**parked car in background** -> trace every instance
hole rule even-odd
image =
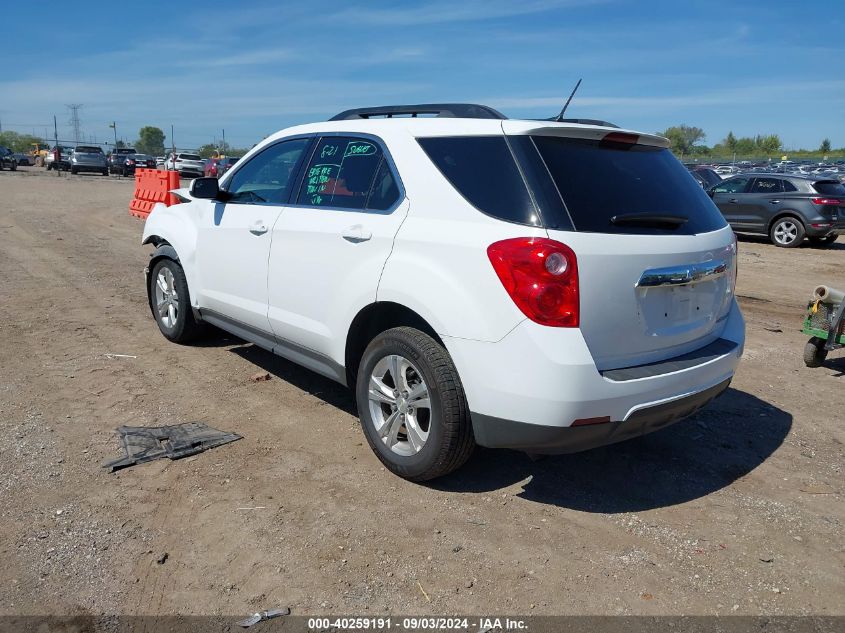
[[[736,167],[732,166],[720,165],[722,166],[718,166],[713,170],[723,179],[728,178],[739,173],[740,170]]]
[[[416,481],[442,476],[464,464],[476,444],[539,453],[573,453],[657,430],[697,411],[729,386],[744,346],[744,322],[735,298],[736,242],[732,231],[706,194],[673,156],[665,138],[604,125],[507,119],[493,109],[471,104],[386,107],[347,111],[328,121],[285,129],[262,141],[221,178],[197,178],[181,194],[184,204],[155,206],[144,224],[142,243],[156,246],[147,273],[148,304],[163,336],[181,344],[194,338],[208,322],[352,388],[364,434],[374,453],[392,473]],[[436,111],[444,117],[373,118]]]
[[[239,159],[239,157],[224,157],[220,158],[210,158],[206,164],[204,172],[204,176],[209,177],[220,177],[228,171]]]
[[[158,156],[156,157],[155,158],[155,163],[157,168],[159,168],[163,167],[166,161],[166,157],[164,156]]]
[[[128,175],[123,172],[125,172],[126,160],[137,153],[135,148],[123,147],[125,148],[116,148],[108,155],[108,169],[109,173],[113,174]]]
[[[172,152],[165,163],[165,168],[169,170],[177,170],[181,176],[192,177],[203,177],[205,169],[205,162],[198,154],[186,152],[178,152],[174,155]]]
[[[8,148],[0,145],[0,170],[4,169],[8,169],[13,171],[17,169],[18,163],[13,152]]]
[[[109,175],[108,163],[105,155],[101,147],[90,145],[78,145],[72,152],[70,158],[70,168],[71,174],[76,174],[86,172],[91,172],[100,173],[105,176]]]
[[[155,159],[150,156],[142,154],[128,154],[126,155],[121,155],[117,158],[121,159],[118,165],[118,160],[115,160],[113,165],[110,165],[110,173],[117,173],[122,176],[132,176],[137,168],[152,169],[156,169]]]
[[[845,231],[845,185],[834,179],[780,174],[761,175],[755,174],[744,174],[730,178],[710,189],[709,194],[734,231],[767,235],[775,246],[790,248],[800,246],[806,236],[815,246],[827,246],[835,242],[839,234]]]
[[[68,146],[57,146],[50,149],[44,160],[44,163],[47,170],[56,170],[65,171],[70,169],[70,156],[73,152],[73,148]],[[57,165],[55,160],[56,154],[56,147],[58,147],[60,154],[60,158]]]
[[[29,154],[21,152],[14,153],[14,157],[17,162],[18,166],[31,166],[35,164],[34,158]]]
[[[716,185],[722,181],[722,178],[711,168],[704,166],[691,164],[687,164],[686,167],[704,189],[708,189]]]

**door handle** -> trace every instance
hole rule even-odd
[[[342,231],[341,236],[346,240],[355,243],[363,242],[371,239],[372,233],[361,225],[357,224],[346,228]]]
[[[261,235],[267,232],[268,230],[267,226],[264,224],[263,220],[258,220],[252,224],[249,229],[250,232],[256,235]]]
[[[739,201],[735,198],[732,198],[728,200],[730,201],[728,202],[732,203],[736,203]]]
[[[781,202],[781,200],[770,200],[769,203],[772,204],[780,204]]]

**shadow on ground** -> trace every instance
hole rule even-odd
[[[352,392],[339,384],[314,372],[254,345],[246,344],[229,350],[261,369],[282,380],[291,384],[300,389],[349,414],[358,417],[354,402]],[[238,339],[231,339],[230,342],[239,342]]]
[[[761,464],[781,445],[792,425],[792,415],[742,391],[729,388],[724,394],[697,414],[670,427],[640,438],[581,453],[549,457],[533,463],[523,454],[511,451],[479,450],[463,469],[431,484],[439,490],[466,492],[493,492],[529,478],[520,497],[541,503],[588,512],[615,513],[641,511],[684,503],[707,495],[729,485]]]
[[[729,485],[761,464],[782,444],[792,425],[792,415],[745,392],[731,388],[701,411],[665,429],[640,438],[577,454],[545,457],[535,462],[521,452],[479,448],[465,466],[453,474],[426,484],[434,489],[451,492],[491,493],[527,480],[518,496],[540,503],[588,512],[613,513],[640,511],[679,504],[705,496]],[[351,391],[332,381],[258,347],[249,344],[229,349],[259,368],[349,414],[357,416]],[[832,368],[845,369],[845,359],[841,364],[828,361]]]
[[[841,238],[832,244],[824,246],[818,246],[811,243],[809,239],[804,241],[798,248],[808,248],[822,250],[831,250],[836,251],[841,250],[845,250],[845,242]],[[769,237],[764,235],[736,233],[737,237],[740,242],[745,242],[763,244],[773,245]]]

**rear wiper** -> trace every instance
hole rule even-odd
[[[626,225],[656,227],[677,228],[688,221],[688,217],[684,216],[674,215],[643,213],[629,213],[631,214],[614,215],[610,220],[613,225]]]

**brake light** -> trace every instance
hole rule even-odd
[[[131,159],[128,159],[124,162],[128,165],[134,165],[135,163],[135,161]]]
[[[826,198],[820,197],[818,198],[812,198],[811,200],[814,204],[819,205],[833,205],[838,206],[843,204],[840,199],[832,198]]]
[[[531,238],[523,237],[500,241],[488,246],[487,253],[496,273],[507,292],[518,308],[531,320],[542,325],[557,327],[578,327],[580,314],[577,258],[571,248],[559,242],[546,238]]]

